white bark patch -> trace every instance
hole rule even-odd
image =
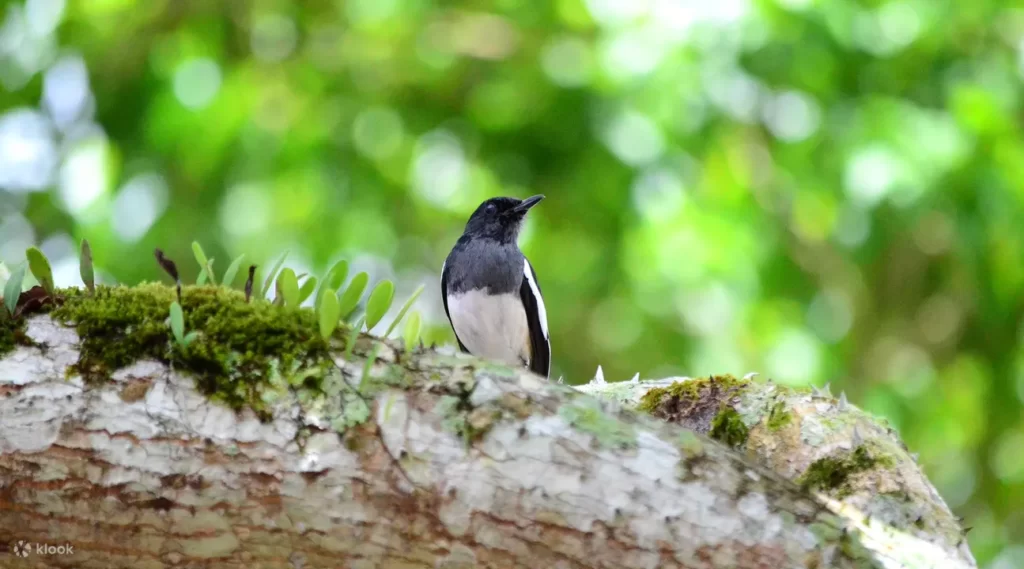
[[[496,400],[500,398],[505,394],[505,390],[490,375],[481,375],[476,381],[472,392],[470,396],[470,403],[476,408]]]
[[[67,368],[78,361],[79,355],[77,334],[74,330],[57,324],[47,316],[36,316],[26,320],[26,335],[33,341],[45,347],[45,354],[40,348],[34,347],[17,346],[14,351],[0,359],[0,385],[24,385],[58,379],[64,380]]]
[[[46,353],[35,347],[17,347],[13,352],[0,360],[0,389],[13,389],[14,396],[0,398],[0,453],[17,452],[38,452],[46,449],[57,439],[66,418],[77,415],[86,402],[82,395],[84,386],[79,378],[66,378],[67,368],[78,360],[77,335],[74,331],[55,324],[47,317],[33,317],[26,322],[26,333],[33,341],[46,345]]]

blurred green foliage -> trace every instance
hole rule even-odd
[[[1024,566],[1024,134],[1021,129],[1024,12],[1003,1],[852,0],[588,0],[522,1],[338,0],[227,2],[192,0],[29,0],[4,4],[0,31],[0,256],[13,268],[37,242],[52,261],[57,286],[78,283],[77,242],[90,239],[99,281],[131,283],[162,277],[151,250],[162,246],[193,281],[190,244],[199,239],[222,267],[242,252],[265,273],[286,249],[290,268],[322,277],[337,259],[352,259],[352,272],[396,280],[398,299],[426,284],[418,303],[426,341],[453,342],[437,296],[439,267],[474,206],[489,196],[547,194],[521,237],[545,293],[552,334],[554,376],[581,383],[602,363],[608,379],[753,371],[790,384],[824,384],[893,422],[967,526],[979,562],[996,569]]]

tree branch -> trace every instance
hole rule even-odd
[[[223,335],[213,322],[200,319],[199,292],[185,289],[182,296],[189,328],[201,331],[195,346],[175,347],[168,331],[161,350],[139,345],[140,357],[110,370],[109,378],[83,380],[82,363],[101,370],[99,336],[112,342],[154,333],[153,314],[127,305],[115,315],[63,308],[27,319],[18,346],[0,360],[0,543],[72,544],[73,554],[3,558],[13,566],[76,567],[530,567],[601,568],[974,567],[966,547],[957,553],[874,520],[862,519],[850,504],[809,492],[750,458],[701,434],[519,371],[443,351],[404,352],[400,346],[363,335],[349,347],[341,330],[326,348],[324,362],[305,356],[271,359],[270,372],[258,380],[256,337],[247,355],[239,331]],[[250,366],[229,385],[242,385],[266,405],[231,410],[207,386],[223,386],[204,364],[222,359]],[[277,307],[232,307],[239,324],[257,335],[269,333],[239,315],[264,309],[302,329],[305,317]],[[97,300],[67,300],[80,307],[121,293],[96,289]],[[161,292],[140,288],[129,294],[159,296],[153,306],[166,306]],[[214,341],[235,342],[230,351],[217,351]],[[240,299],[214,297],[214,302],[241,303]]]

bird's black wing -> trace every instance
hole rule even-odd
[[[448,294],[447,277],[448,273],[447,266],[447,262],[445,262],[442,268],[441,287],[441,294],[446,315],[449,320],[453,333],[462,352],[469,353],[468,349],[464,345],[459,338],[451,318],[448,306]]]
[[[524,257],[524,276],[520,288],[521,299],[526,312],[531,346],[531,355],[530,370],[546,378],[549,377],[551,352],[547,323],[546,310],[540,288],[532,265]]]

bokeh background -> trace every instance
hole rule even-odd
[[[76,248],[88,237],[103,281],[129,283],[162,278],[151,251],[159,245],[195,279],[190,243],[198,239],[221,271],[240,252],[263,265],[289,249],[289,267],[321,274],[336,259],[347,258],[376,278],[395,278],[400,301],[422,282],[427,288],[417,305],[430,325],[427,340],[453,342],[439,299],[439,268],[471,211],[486,197],[543,193],[549,198],[533,211],[520,243],[536,267],[548,304],[556,373],[574,384],[588,380],[599,363],[608,379],[757,371],[781,383],[825,385],[894,423],[966,526],[975,555],[987,569],[1024,568],[1024,134],[1021,127],[1024,66],[1024,12],[1008,1],[852,0],[461,0],[447,3],[428,0],[17,0],[0,7],[0,259],[15,266],[35,243],[53,260],[59,285],[78,285]]]

